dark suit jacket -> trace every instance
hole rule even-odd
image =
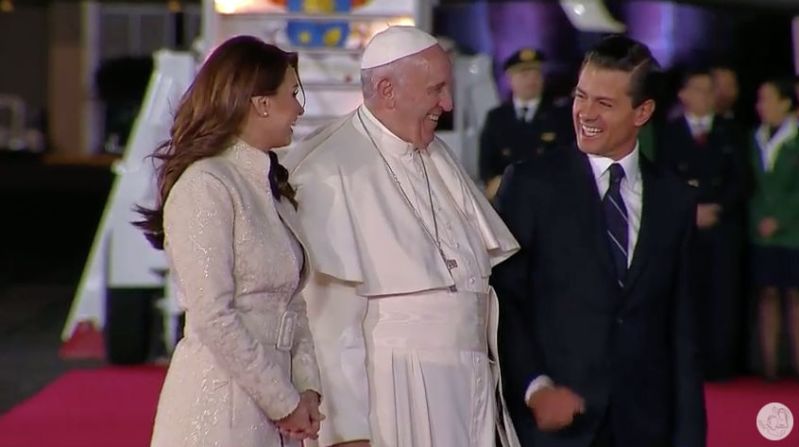
[[[485,181],[502,174],[507,166],[515,162],[535,158],[553,149],[570,145],[573,141],[574,135],[568,108],[558,106],[543,98],[532,120],[528,123],[518,119],[512,102],[507,102],[489,111],[480,136],[479,170],[481,179]]]
[[[724,211],[722,218],[740,223],[741,217],[746,179],[744,135],[732,120],[718,116],[714,117],[713,125],[705,143],[701,145],[693,139],[688,121],[682,115],[669,121],[662,127],[658,138],[656,159],[657,163],[671,170],[686,182],[695,186],[697,191],[697,199],[699,203],[720,203]]]
[[[499,345],[506,399],[523,445],[538,447],[589,446],[605,413],[610,409],[609,421],[618,446],[643,447],[700,447],[705,445],[705,409],[696,347],[694,310],[688,284],[690,242],[695,220],[695,203],[690,187],[641,158],[643,189],[642,221],[632,263],[623,291],[616,283],[597,188],[587,157],[575,148],[555,152],[533,163],[520,163],[507,168],[497,199],[498,211],[521,244],[521,251],[495,269],[492,279],[500,300]],[[531,413],[524,403],[524,393],[529,383],[540,374],[547,374],[555,383],[572,389],[586,400],[587,411],[568,428],[550,435],[537,430]]]

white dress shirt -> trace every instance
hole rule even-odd
[[[610,166],[614,163],[618,163],[623,167],[625,175],[620,184],[620,191],[626,208],[629,225],[628,230],[629,243],[628,258],[628,267],[632,260],[637,241],[640,228],[643,202],[643,184],[639,162],[640,156],[639,145],[637,142],[634,150],[623,158],[617,161],[607,157],[587,154],[601,200],[609,188],[610,184]],[[540,375],[529,384],[525,394],[525,403],[529,401],[533,394],[541,388],[553,385],[553,381],[547,375]]]
[[[526,122],[531,122],[533,119],[540,103],[540,98],[536,98],[531,100],[521,100],[515,97],[514,96],[513,101],[514,107],[516,114],[517,119],[523,120]],[[524,110],[524,114],[523,118],[521,115]]]
[[[628,253],[628,268],[632,260],[638,237],[641,222],[643,182],[642,181],[639,162],[640,156],[638,142],[633,151],[617,162],[609,158],[588,154],[589,160],[601,199],[609,189],[610,175],[610,166],[614,163],[620,164],[624,170],[625,175],[620,184],[620,191],[627,211],[629,248]]]
[[[713,123],[713,115],[697,116],[692,114],[686,113],[685,118],[688,123],[692,136],[695,138],[704,134],[706,135],[711,131]]]

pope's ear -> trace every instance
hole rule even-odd
[[[378,82],[377,87],[377,91],[380,97],[385,101],[393,105],[395,98],[395,91],[394,87],[392,83],[389,79],[383,79]]]

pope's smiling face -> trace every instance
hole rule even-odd
[[[401,74],[398,72],[394,107],[398,127],[397,132],[399,137],[413,144],[416,148],[425,149],[433,141],[439,118],[443,112],[452,110],[453,102],[451,90],[452,78],[452,70],[450,59],[444,50],[439,45],[435,45],[410,57],[406,63],[400,65]]]

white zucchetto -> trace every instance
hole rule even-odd
[[[361,69],[367,69],[384,65],[405,57],[410,56],[438,44],[437,38],[413,26],[392,26],[374,35],[363,51],[361,63]]]

